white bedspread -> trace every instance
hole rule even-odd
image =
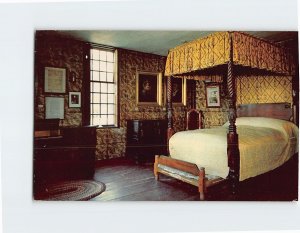
[[[257,117],[242,117],[237,119],[236,124],[239,137],[240,161],[240,181],[256,176],[274,169],[286,162],[294,153],[298,152],[298,130],[297,126],[290,122],[276,119]],[[204,167],[207,174],[218,176],[226,178],[229,171],[227,153],[227,130],[228,122],[224,125],[217,128],[194,130],[178,132],[171,137],[169,144],[169,148],[171,157],[197,164],[200,167]]]

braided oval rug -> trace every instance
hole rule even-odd
[[[56,201],[84,201],[89,200],[99,195],[104,191],[106,187],[104,183],[98,181],[88,180],[76,180],[72,181],[66,181],[47,185],[42,192],[41,192],[36,196],[35,200]]]

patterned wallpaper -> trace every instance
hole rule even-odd
[[[292,104],[292,76],[237,76],[237,104],[258,103],[270,103],[287,102]]]
[[[63,39],[50,32],[37,32],[36,37],[35,52],[36,50],[35,63],[35,95],[34,114],[36,119],[45,119],[45,97],[49,96],[64,97],[64,119],[59,121],[61,126],[76,126],[81,125],[82,114],[80,108],[68,108],[68,91],[81,91],[82,87],[83,67],[83,55],[82,42],[80,42],[68,39]],[[62,94],[48,94],[44,93],[44,70],[45,66],[61,68],[66,68],[66,93]],[[71,72],[76,76],[76,82],[71,82],[68,78]]]
[[[196,84],[196,105],[197,109],[202,111],[203,112],[204,120],[204,127],[207,128],[223,125],[227,120],[228,110],[229,108],[227,99],[223,97],[225,97],[226,89],[226,85],[223,83],[220,84],[221,103],[221,107],[219,108],[208,108],[206,107],[205,82],[203,81],[197,81]]]
[[[159,119],[164,118],[166,113],[162,106],[152,106],[148,105],[142,106],[137,106],[136,101],[136,71],[151,72],[163,72],[165,63],[165,57],[142,53],[133,51],[119,49],[118,52],[118,58],[119,62],[118,66],[119,72],[119,88],[120,110],[120,126],[125,128],[126,124],[126,119]]]
[[[162,106],[140,105],[136,104],[136,71],[151,72],[164,72],[165,61],[165,57],[133,51],[118,49],[118,56],[119,64],[118,62],[119,84],[120,128],[110,129],[99,129],[98,133],[97,159],[105,159],[119,157],[125,155],[126,137],[126,120],[133,119],[166,119],[166,107],[164,102]],[[174,127],[176,131],[184,130],[185,109],[184,107],[174,107]],[[162,99],[164,100],[165,94],[163,87],[163,95]]]
[[[236,78],[237,100],[237,104],[264,103],[276,103],[285,102],[292,103],[292,76],[273,76],[249,75],[247,76],[237,76]],[[228,118],[227,116],[229,107],[228,105],[228,101],[226,97],[226,84],[222,83],[221,88],[221,108],[206,108],[205,85],[205,81],[196,81],[196,103],[197,109],[202,110],[204,117],[204,126],[207,128],[221,125],[225,123]]]
[[[165,59],[164,57],[127,50],[119,49],[118,54],[119,94],[119,104],[120,128],[108,129],[99,129],[97,134],[98,136],[98,143],[96,155],[97,159],[106,159],[118,157],[125,155],[126,135],[126,119],[164,119],[166,115],[163,106],[136,106],[136,71],[157,72],[163,72],[164,68]]]

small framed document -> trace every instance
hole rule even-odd
[[[64,97],[45,97],[45,101],[46,109],[45,118],[48,119],[64,119]]]
[[[45,67],[45,72],[44,89],[45,93],[65,93],[66,91],[66,70],[67,69],[63,68]]]

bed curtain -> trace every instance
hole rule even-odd
[[[272,72],[285,75],[293,75],[295,72],[295,67],[291,53],[288,49],[253,36],[239,32],[216,32],[206,37],[195,40],[176,47],[169,51],[166,63],[165,76],[181,77],[184,76],[198,80],[204,80],[205,77],[200,75],[194,75],[193,72],[205,69],[223,65],[228,63],[230,59],[230,52],[231,48],[230,43],[230,35],[232,39],[232,60],[234,65],[240,65],[244,67],[248,67]],[[210,81],[221,82],[223,77],[217,75],[212,77]]]

